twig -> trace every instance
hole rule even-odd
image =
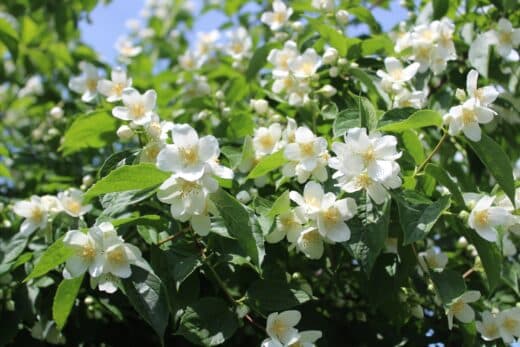
[[[441,138],[435,147],[430,153],[427,157],[419,166],[414,174],[414,176],[415,176],[421,172],[429,161],[431,160],[433,156],[437,153],[441,146],[448,136],[448,132],[444,132],[443,136]]]
[[[470,275],[476,270],[473,268],[471,268],[465,272],[462,277],[465,279],[466,278],[470,276],[468,275]]]
[[[182,235],[185,231],[186,230],[181,230],[175,234],[168,237],[158,242],[157,245],[159,246],[167,242],[172,241],[173,241]]]

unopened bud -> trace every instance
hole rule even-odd
[[[262,115],[266,113],[267,113],[268,109],[269,106],[267,101],[263,99],[252,99],[250,103],[252,107],[256,113]]]
[[[348,62],[346,58],[341,58],[339,59],[338,60],[338,65],[343,66],[348,64]]]
[[[130,127],[126,125],[123,125],[118,128],[117,133],[118,137],[123,141],[126,141],[130,139],[134,136],[134,132]]]
[[[457,247],[462,248],[466,248],[468,246],[468,242],[466,238],[462,236],[457,240]]]
[[[237,201],[238,199],[241,203],[246,204],[251,200],[251,196],[247,191],[243,190],[236,195]]]
[[[161,126],[159,122],[152,122],[148,125],[147,130],[148,135],[156,139],[160,137],[161,133]]]
[[[338,10],[336,13],[336,19],[339,24],[343,25],[347,25],[349,20],[349,13],[345,10]]]
[[[62,108],[58,106],[54,106],[50,111],[49,114],[55,119],[59,119],[63,117],[64,112]]]
[[[337,77],[339,74],[339,69],[336,67],[331,67],[329,70],[329,76],[335,78],[333,77]]]
[[[330,47],[326,49],[323,55],[323,63],[326,64],[334,64],[338,58],[338,51],[334,48]]]
[[[92,185],[94,181],[93,177],[90,175],[85,175],[82,179],[82,184],[88,187]]]
[[[464,101],[466,98],[467,97],[465,91],[459,88],[457,88],[455,93],[455,97],[461,102],[465,102]]]
[[[224,94],[222,90],[218,90],[217,92],[216,90],[215,97],[216,99],[220,100],[224,99]]]
[[[6,310],[9,311],[14,311],[15,309],[15,302],[12,300],[8,300],[5,305]]]
[[[337,92],[336,88],[333,87],[333,86],[326,84],[328,85],[323,86],[318,92],[322,93],[325,97],[329,98],[335,95]]]

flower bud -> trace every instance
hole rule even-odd
[[[222,110],[222,115],[224,116],[228,116],[231,112],[231,108],[229,107],[224,107]]]
[[[336,13],[336,19],[339,24],[343,25],[347,25],[349,20],[349,13],[345,10],[338,10]]]
[[[134,136],[134,132],[130,127],[126,125],[123,125],[118,128],[117,133],[118,137],[123,141],[126,141],[130,139]]]
[[[85,297],[84,301],[85,305],[92,305],[94,303],[94,299],[93,297],[89,295],[90,296]]]
[[[251,196],[247,191],[243,190],[236,195],[237,201],[238,199],[241,203],[246,204],[251,200]]]
[[[339,58],[338,61],[338,65],[343,66],[348,64],[348,62],[346,58]]]
[[[261,115],[267,113],[268,109],[269,106],[267,101],[263,99],[252,99],[250,103],[255,112]]]
[[[54,106],[49,112],[50,115],[55,119],[59,119],[63,117],[64,112],[62,108],[58,106]]]
[[[323,86],[318,92],[322,93],[325,97],[329,98],[335,95],[337,92],[336,88],[333,87],[333,86],[326,84],[328,85]]]
[[[333,77],[337,77],[339,74],[339,69],[336,67],[331,67],[329,70],[329,76],[335,78]]]
[[[465,91],[459,88],[457,88],[455,93],[455,97],[461,102],[463,102],[466,98],[467,97]]]
[[[88,187],[92,185],[94,181],[93,177],[90,175],[85,175],[82,179],[82,184]]]
[[[215,98],[219,100],[225,99],[224,98],[224,94],[222,90],[217,90],[215,94]]]
[[[330,47],[326,49],[323,55],[323,63],[326,64],[334,64],[336,61],[338,57],[338,51],[334,48]]]
[[[146,130],[149,135],[150,136],[156,139],[158,139],[160,136],[162,131],[161,130],[161,126],[159,122],[151,122],[148,126]]]
[[[9,311],[14,311],[15,309],[15,302],[12,300],[8,300],[5,305],[6,310]]]
[[[302,22],[300,21],[296,21],[291,24],[293,30],[297,32],[301,32],[304,26]]]
[[[462,248],[464,248],[468,246],[468,242],[466,238],[462,236],[457,240],[457,247]]]

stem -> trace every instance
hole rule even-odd
[[[157,245],[159,246],[167,242],[172,241],[176,239],[181,236],[184,232],[184,230],[181,230],[175,234],[168,237],[158,242]]]
[[[476,270],[473,268],[471,268],[465,272],[462,277],[465,279],[466,278],[470,276],[468,275],[470,275]]]
[[[448,133],[446,132],[445,131],[443,135],[437,144],[427,157],[419,166],[414,174],[414,176],[415,176],[420,173],[431,159],[439,150],[441,146],[448,136]]]

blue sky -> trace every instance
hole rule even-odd
[[[90,15],[91,25],[85,21],[80,24],[83,40],[87,43],[91,45],[110,63],[115,62],[116,52],[114,45],[118,37],[125,34],[127,31],[125,24],[126,20],[133,18],[139,18],[139,13],[144,4],[144,0],[114,0],[108,5],[99,4]],[[392,1],[391,8],[389,11],[378,9],[372,11],[374,15],[382,24],[384,29],[387,30],[406,17],[406,11],[399,6],[399,1]],[[223,15],[216,11],[212,11],[197,18],[195,25],[194,32],[201,31],[206,31],[217,28],[224,20]],[[201,4],[201,0],[194,1],[197,9]],[[188,37],[195,37],[191,35]]]

